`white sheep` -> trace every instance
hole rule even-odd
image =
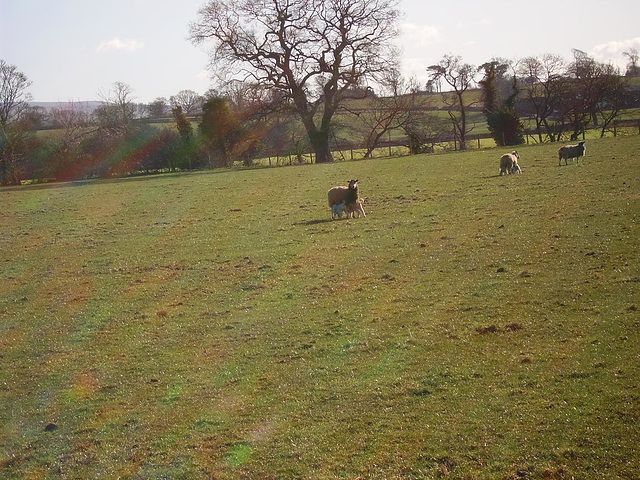
[[[576,159],[577,164],[580,156],[585,156],[586,152],[585,142],[583,141],[575,145],[569,145],[561,147],[558,151],[559,163],[559,167],[561,164],[561,160],[564,159],[565,161],[565,165],[568,165],[568,159]]]
[[[364,200],[363,198],[358,198],[355,203],[349,205],[347,209],[347,218],[355,218],[356,213],[359,219],[360,216],[366,217],[363,206]]]
[[[343,215],[346,211],[346,205],[344,201],[341,203],[333,205],[332,210],[332,220],[337,218],[341,219]],[[349,214],[347,212],[347,219]]]
[[[512,173],[513,166],[518,164],[519,156],[518,151],[513,151],[513,152],[502,155],[500,159],[500,175]]]
[[[513,174],[521,174],[522,172],[522,170],[520,166],[516,162],[511,169],[510,173]]]
[[[333,205],[344,203],[348,209],[350,205],[355,204],[359,196],[358,180],[350,180],[348,186],[338,186],[331,188],[328,192],[328,201],[329,207],[333,209]]]

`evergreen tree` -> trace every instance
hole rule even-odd
[[[524,127],[515,109],[518,93],[516,77],[513,77],[513,81],[511,94],[503,101],[501,101],[496,82],[497,78],[496,67],[496,62],[492,62],[484,65],[485,71],[485,76],[479,83],[482,90],[482,97],[484,104],[483,111],[487,120],[488,127],[495,142],[500,146],[505,146],[518,145],[524,143],[523,131]]]
[[[174,119],[176,122],[176,126],[179,133],[184,142],[187,143],[191,140],[192,136],[193,129],[191,124],[185,115],[183,111],[181,106],[177,106],[172,108],[172,112]]]
[[[181,106],[177,105],[172,110],[172,114],[176,123],[176,127],[179,133],[181,141],[175,152],[176,162],[170,165],[170,169],[179,168],[191,170],[194,166],[192,161],[194,156],[194,150],[197,146],[193,140],[193,128],[191,123],[187,118],[183,111]]]
[[[233,112],[230,109],[227,99],[220,97],[215,97],[207,100],[203,105],[203,113],[202,120],[199,126],[201,133],[206,141],[209,155],[213,155],[212,160],[212,164],[219,167],[230,166],[233,164],[232,151],[239,129],[238,123]]]

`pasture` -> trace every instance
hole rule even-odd
[[[477,479],[640,479],[640,218],[640,136],[587,140],[587,157],[559,168],[556,145],[518,147],[523,174],[498,177],[501,149],[253,170],[217,171],[0,189],[0,477],[4,479],[105,478],[156,479]],[[359,179],[367,218],[331,221],[325,192],[353,178]]]

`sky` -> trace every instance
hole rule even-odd
[[[28,91],[36,102],[62,102],[98,100],[111,89],[114,81],[130,85],[135,102],[149,103],[159,97],[168,98],[182,90],[192,90],[203,95],[212,85],[206,46],[194,46],[188,39],[190,22],[196,21],[199,10],[207,0],[24,0],[0,0],[0,58],[27,75],[32,84]],[[480,65],[496,57],[514,60],[550,53],[572,60],[572,48],[583,50],[600,62],[612,62],[623,69],[627,62],[621,53],[633,47],[640,51],[640,3],[636,0],[536,0],[532,2],[515,2],[503,0],[457,0],[453,1],[399,0],[401,36],[397,42],[402,54],[402,72],[407,77],[414,76],[423,86],[428,78],[427,67],[437,63],[446,54],[460,56],[465,63]]]

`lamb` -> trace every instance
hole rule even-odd
[[[341,219],[343,215],[346,211],[346,205],[344,201],[341,203],[333,205],[332,210],[332,220],[337,218]],[[349,215],[347,211],[347,219]]]
[[[518,164],[519,156],[518,151],[513,151],[513,152],[502,155],[500,159],[500,175],[512,173],[513,166]]]
[[[511,169],[510,173],[513,174],[520,174],[522,173],[522,169],[516,162]]]
[[[348,186],[338,186],[331,188],[328,192],[328,201],[329,207],[333,209],[333,206],[344,202],[348,209],[349,206],[355,204],[359,197],[358,180],[350,180]]]
[[[347,218],[355,218],[356,212],[359,219],[361,215],[366,218],[366,215],[363,208],[364,198],[358,198],[355,203],[349,205],[347,209]]]
[[[583,141],[575,145],[570,145],[561,147],[558,151],[559,163],[559,167],[561,164],[561,160],[564,159],[565,161],[565,165],[568,165],[568,159],[576,159],[577,164],[580,156],[585,156],[586,152],[585,142]]]

